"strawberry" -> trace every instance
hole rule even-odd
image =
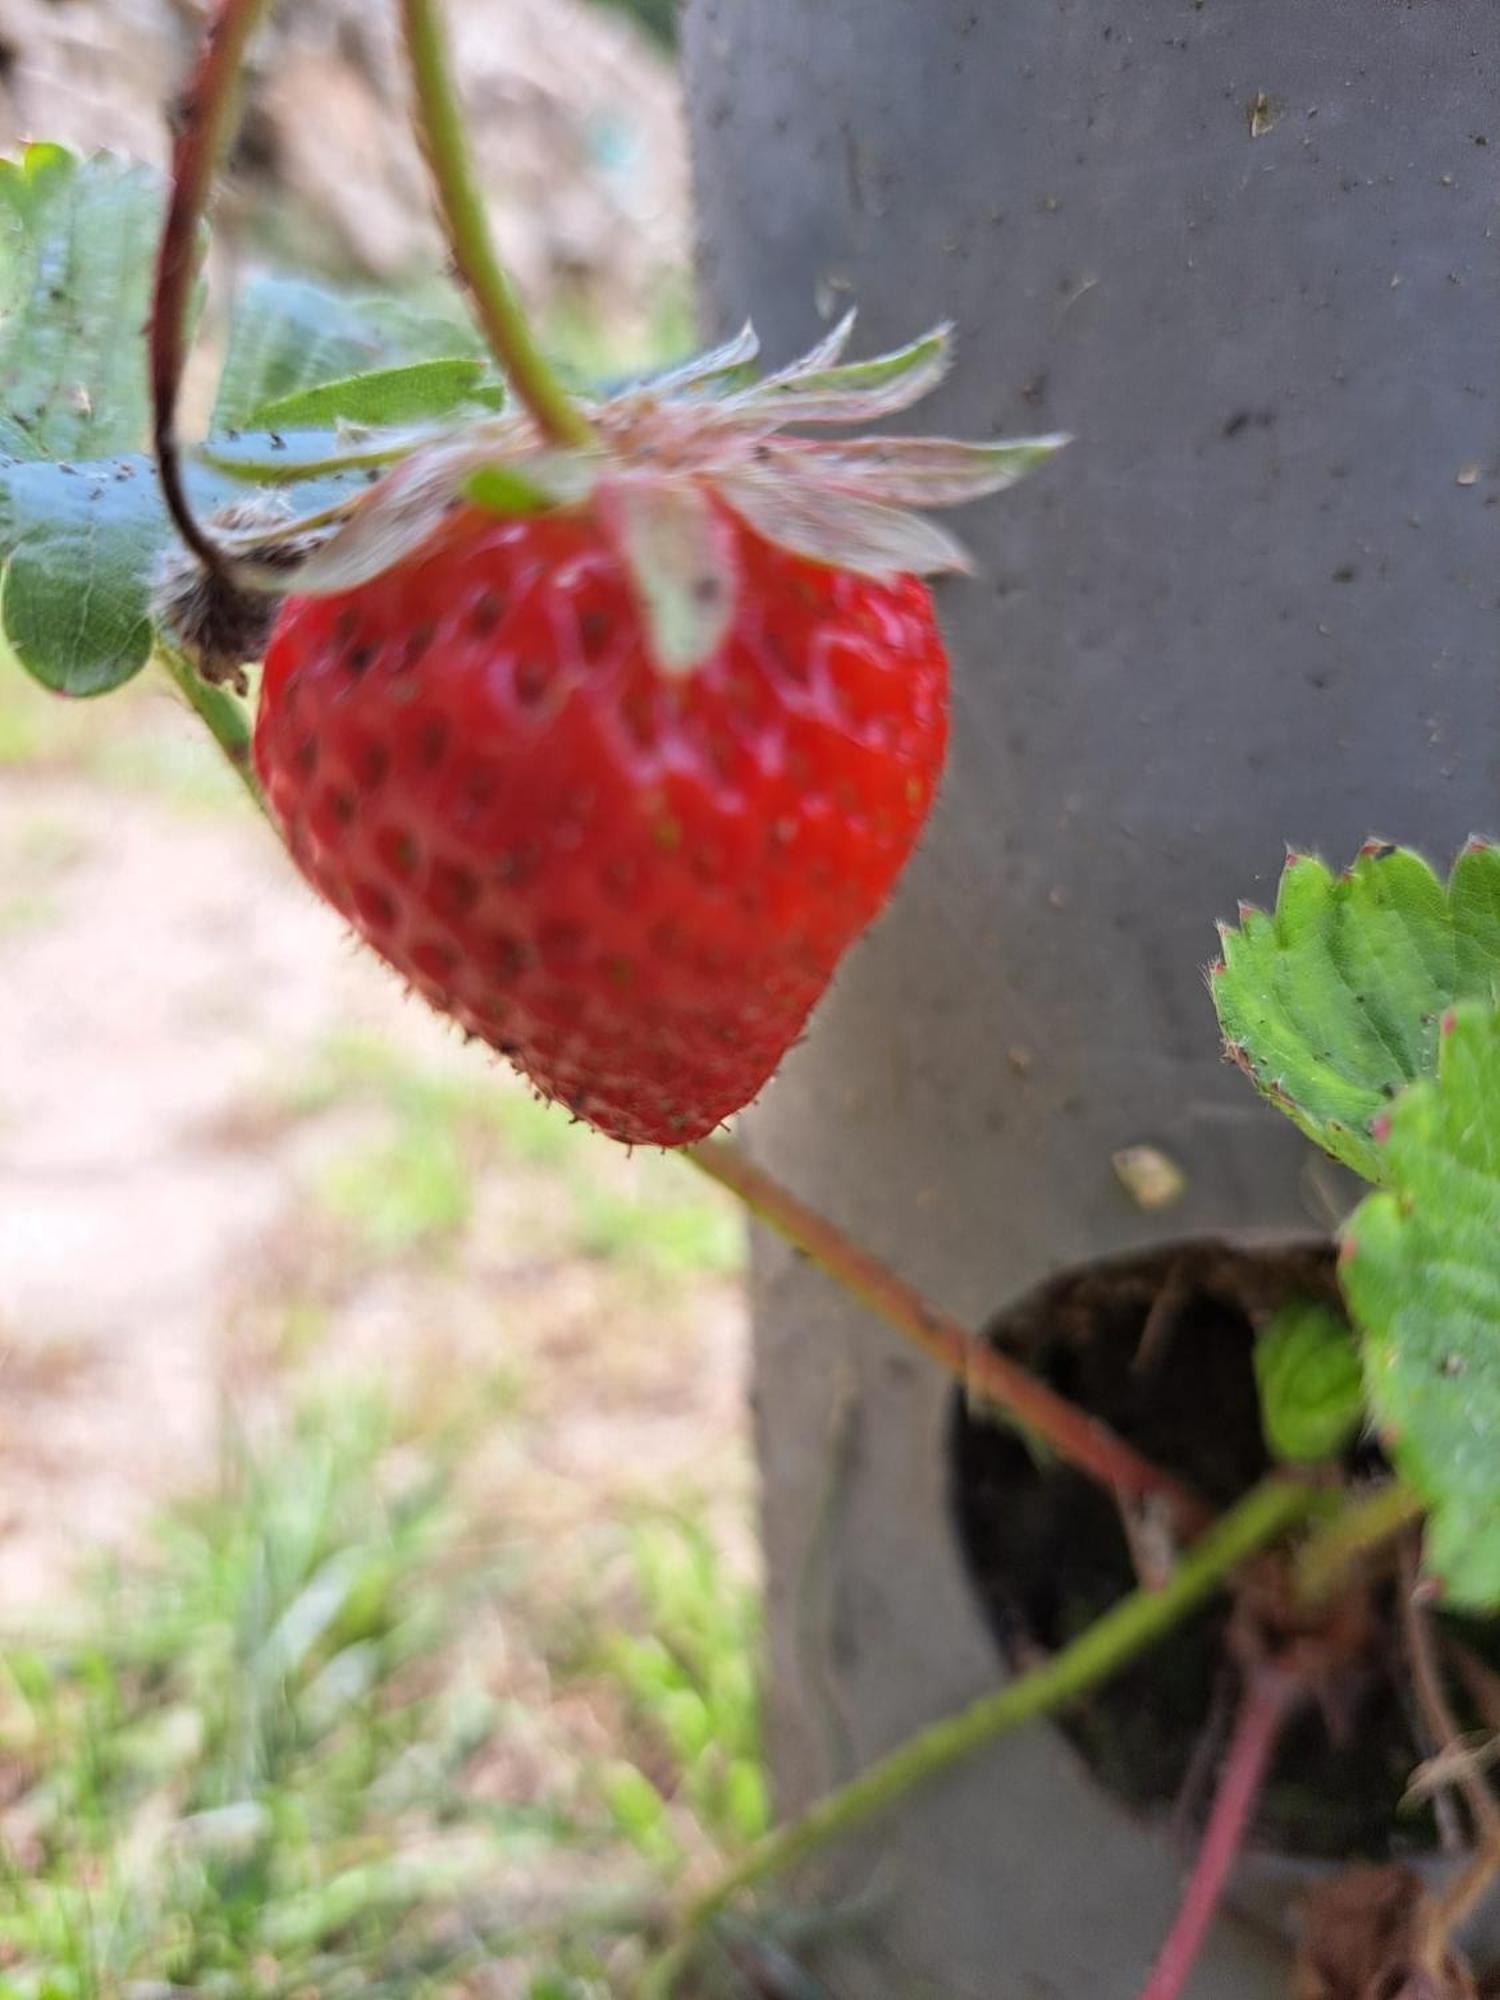
[[[512,1060],[544,1094],[617,1139],[679,1146],[705,1134],[756,1095],[799,1032],[845,951],[880,911],[921,830],[943,766],[948,670],[926,587],[909,572],[958,564],[957,544],[895,502],[963,497],[1007,483],[1053,442],[988,447],[891,438],[826,446],[774,435],[782,420],[837,421],[898,406],[942,367],[942,334],[891,357],[840,369],[835,341],[768,382],[742,386],[749,334],[701,363],[590,412],[598,445],[576,453],[544,448],[523,418],[502,417],[422,444],[361,501],[305,566],[273,629],[260,695],[253,754],[270,812],[303,873],[371,946],[437,1007]]]

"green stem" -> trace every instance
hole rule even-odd
[[[1308,1539],[1298,1556],[1293,1574],[1298,1595],[1312,1604],[1328,1598],[1346,1585],[1349,1569],[1390,1541],[1423,1516],[1423,1503],[1410,1487],[1394,1479],[1351,1501]]]
[[[1112,1675],[1175,1628],[1243,1562],[1314,1509],[1321,1498],[1313,1488],[1275,1476],[1255,1488],[1205,1532],[1180,1559],[1164,1587],[1130,1594],[1057,1655],[956,1714],[933,1724],[798,1817],[769,1833],[686,1909],[675,1941],[647,1968],[639,2000],[667,2000],[709,1926],[735,1897],[798,1865],[1010,1731],[1056,1711]]]
[[[264,813],[266,807],[254,773],[251,751],[251,726],[245,711],[237,699],[223,689],[206,682],[186,656],[164,642],[159,642],[156,657],[182,696],[201,719],[257,807]]]
[[[535,343],[519,300],[503,270],[490,238],[485,213],[450,72],[437,0],[401,0],[401,15],[416,103],[418,132],[434,186],[440,214],[457,269],[470,294],[482,328],[513,389],[546,439],[561,445],[588,445],[593,435],[590,425],[565,391]]]

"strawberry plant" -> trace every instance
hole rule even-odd
[[[670,1993],[763,1887],[1007,1730],[1067,1707],[1229,1590],[1228,1654],[1240,1701],[1181,1912],[1144,1992],[1168,2000],[1187,1978],[1287,1724],[1312,1712],[1347,1717],[1399,1611],[1415,1703],[1439,1752],[1457,1752],[1450,1675],[1483,1676],[1481,1636],[1433,1618],[1432,1600],[1475,1618],[1500,1610],[1500,1289],[1494,1247],[1500,1214],[1500,858],[1475,842],[1444,883],[1407,851],[1371,845],[1344,876],[1292,854],[1273,914],[1244,910],[1211,981],[1229,1053],[1314,1142],[1377,1185],[1341,1231],[1336,1297],[1291,1297],[1260,1311],[1255,1364],[1271,1473],[1223,1508],[1022,1363],[951,1320],[714,1132],[772,1076],[852,944],[878,917],[924,829],[941,777],[948,735],[947,659],[925,576],[965,568],[963,548],[922,511],[993,494],[1044,462],[1062,441],[841,435],[913,405],[950,363],[946,328],[874,358],[847,360],[852,314],[801,360],[758,377],[752,330],[651,380],[574,395],[541,354],[486,234],[433,5],[403,0],[418,135],[476,327],[279,278],[253,281],[236,302],[205,436],[183,442],[178,396],[198,301],[205,209],[256,4],[224,0],[185,100],[169,186],[130,166],[38,145],[0,170],[0,630],[17,664],[61,697],[98,697],[154,665],[200,715],[317,895],[427,1001],[612,1140],[678,1147],[1046,1454],[1094,1480],[1128,1522],[1141,1585],[1052,1653],[749,1845],[737,1866],[667,1914],[642,1991]],[[1474,1764],[1458,1759],[1472,1858],[1449,1891],[1412,1900],[1379,1946],[1371,1993],[1473,1991],[1450,1933],[1500,1861],[1500,1811]]]

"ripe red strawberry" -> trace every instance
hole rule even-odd
[[[269,805],[298,863],[321,892],[431,1002],[513,1059],[541,1089],[618,1139],[674,1145],[704,1135],[758,1091],[798,1033],[844,950],[878,912],[926,817],[946,742],[946,664],[924,586],[910,578],[882,584],[781,552],[725,516],[740,587],[731,631],[692,676],[670,679],[656,669],[622,561],[589,508],[515,523],[466,509],[409,561],[346,596],[295,600],[280,617],[268,656],[254,754]]]
[[[809,420],[880,389],[890,407],[896,379],[849,384],[827,350],[800,371],[686,410],[644,390],[592,413],[603,448],[562,468],[512,419],[470,430],[409,458],[308,567],[320,593],[287,601],[267,655],[253,750],[270,811],[307,878],[429,1001],[513,1060],[542,1091],[619,1140],[679,1145],[705,1134],[755,1095],[798,1034],[843,953],[879,911],[923,827],[947,743],[947,666],[925,586],[903,570],[953,562],[956,546],[888,500],[987,490],[1017,475],[1025,449],[892,440],[826,447],[773,438],[768,396]],[[538,511],[503,516],[459,495],[495,496],[498,466],[501,502]],[[903,378],[932,361],[930,341],[898,358]],[[690,394],[727,367],[715,356],[710,374],[677,381]]]

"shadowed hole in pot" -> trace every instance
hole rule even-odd
[[[1315,1243],[1252,1251],[1200,1240],[1066,1272],[1024,1298],[990,1326],[987,1337],[1223,1507],[1269,1470],[1252,1367],[1254,1331],[1276,1307],[1301,1297],[1338,1304],[1331,1245]],[[951,1435],[952,1506],[965,1566],[1003,1657],[1016,1668],[1069,1642],[1139,1581],[1117,1506],[1084,1476],[1035,1456],[1023,1438],[958,1398]],[[1413,1715],[1392,1590],[1381,1600],[1382,1634],[1367,1672],[1344,1692],[1334,1724],[1310,1707],[1287,1728],[1254,1830],[1259,1843],[1295,1857],[1388,1859],[1432,1850],[1439,1841],[1432,1807],[1403,1803],[1415,1768],[1433,1753]],[[1228,1599],[1220,1598],[1111,1683],[1064,1713],[1059,1725],[1100,1781],[1133,1808],[1179,1815],[1184,1834],[1195,1832],[1207,1810],[1235,1690],[1223,1653]],[[1486,1664],[1500,1662],[1500,1623],[1445,1620]],[[1378,1450],[1366,1442],[1348,1459],[1349,1470],[1371,1472],[1383,1466]],[[1462,1727],[1484,1728],[1451,1687]]]

